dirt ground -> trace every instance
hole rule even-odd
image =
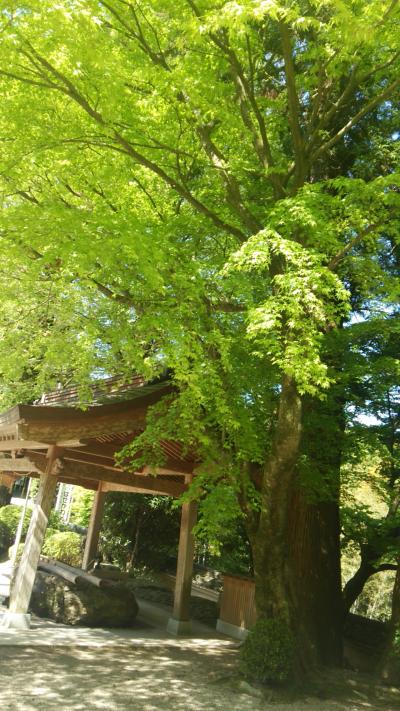
[[[0,648],[0,711],[53,711],[104,710],[165,711],[304,711],[400,711],[400,690],[379,689],[375,695],[370,691],[368,678],[342,672],[320,681],[320,686],[303,698],[289,697],[277,692],[264,691],[262,698],[245,693],[238,669],[238,649],[208,645],[196,646],[184,644],[173,646],[166,643],[156,645],[134,644],[99,648],[85,647],[30,647],[5,646]]]

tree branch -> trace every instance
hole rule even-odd
[[[296,187],[302,186],[306,173],[306,167],[304,149],[304,142],[300,122],[300,105],[296,90],[295,77],[295,69],[293,60],[291,40],[288,27],[283,21],[280,25],[280,29],[285,69],[286,83],[287,87],[289,111],[289,121],[291,130],[295,161],[295,171],[294,171]]]
[[[210,32],[209,35],[214,44],[221,50],[228,60],[234,84],[236,88],[243,125],[248,129],[252,136],[254,149],[261,165],[266,170],[274,167],[274,161],[263,115],[257,103],[254,93],[241,64],[236,54],[229,44],[226,32],[222,30],[218,33]],[[271,172],[268,176],[274,188],[277,197],[282,197],[285,193],[278,176]],[[186,0],[196,17],[200,19],[201,15],[193,0]],[[258,126],[258,132],[250,115],[249,107],[253,113]],[[252,71],[251,58],[249,54],[250,71]],[[248,43],[248,52],[250,52]]]
[[[148,42],[145,36],[137,16],[137,14],[132,4],[127,4],[133,16],[136,27],[136,31],[130,26],[114,7],[104,0],[100,0],[100,4],[104,6],[115,18],[121,25],[126,30],[127,36],[137,41],[139,46],[142,50],[150,59],[155,64],[161,66],[169,72],[170,68],[161,49],[161,48],[158,38],[152,25],[150,25],[152,31],[155,36],[158,49],[158,53],[154,51]],[[148,22],[147,18],[144,19]]]
[[[387,571],[397,571],[398,567],[398,565],[392,564],[386,563],[388,564],[382,564],[378,566],[379,567],[375,569],[375,573],[377,573]]]
[[[369,234],[382,227],[390,220],[388,219],[384,220],[379,221],[381,222],[371,224],[359,233],[358,235],[348,242],[346,246],[329,261],[328,265],[327,265],[329,269],[334,270],[346,255]]]
[[[315,160],[341,140],[341,139],[356,123],[386,99],[400,84],[400,79],[395,79],[384,91],[373,99],[372,99],[330,139],[317,149],[311,157],[311,160]]]
[[[392,65],[400,55],[400,51],[397,51],[390,59],[374,68],[370,71],[361,76],[357,76],[358,65],[354,66],[345,88],[344,89],[341,94],[328,111],[322,115],[320,120],[311,135],[311,140],[309,146],[315,144],[319,131],[327,125],[338,112],[352,92],[375,74],[386,69]]]
[[[244,313],[247,309],[246,305],[225,301],[213,301],[205,295],[204,301],[209,311],[228,313]]]
[[[138,309],[133,299],[128,296],[115,292],[111,289],[105,285],[101,283],[96,279],[92,277],[88,277],[91,282],[96,285],[99,291],[105,296],[116,302],[124,305],[128,307]]]
[[[226,160],[224,156],[211,139],[211,133],[213,126],[200,125],[196,129],[204,150],[221,177],[227,192],[227,201],[243,222],[246,227],[253,233],[258,232],[262,229],[262,225],[258,222],[243,202],[238,183],[235,177],[229,171]]]
[[[115,140],[124,148],[126,153],[132,157],[139,163],[153,172],[177,192],[200,213],[209,218],[218,228],[230,233],[242,242],[246,240],[246,235],[239,229],[223,220],[209,208],[198,200],[191,192],[163,170],[160,166],[136,151],[127,140],[116,131],[114,131]]]
[[[182,185],[172,176],[165,172],[162,167],[137,151],[128,140],[123,137],[117,130],[108,125],[100,113],[90,105],[88,101],[78,90],[72,82],[37,52],[31,45],[27,43],[32,54],[46,71],[58,79],[61,85],[57,85],[57,89],[71,98],[80,105],[83,110],[100,125],[111,130],[115,141],[122,148],[124,152],[138,163],[160,177],[163,181],[179,194],[200,213],[207,217],[218,228],[233,235],[241,242],[246,241],[246,236],[239,228],[226,222],[213,211],[197,199],[187,188]]]

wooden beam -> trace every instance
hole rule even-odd
[[[64,452],[63,459],[66,461],[93,464],[100,467],[104,469],[109,469],[115,471],[124,471],[121,467],[116,465],[111,458],[103,458],[92,454],[88,454],[83,452],[79,449],[75,450],[69,449]]]
[[[130,485],[117,484],[105,482],[102,483],[102,487],[103,491],[108,492],[134,493],[138,493],[146,495],[154,495],[178,497],[178,494],[172,494],[171,491],[170,483],[160,482],[156,481],[154,488],[150,490],[147,485],[146,481],[142,479],[142,483],[134,486]]]
[[[115,463],[115,456],[128,442],[124,443],[122,442],[113,446],[109,445],[103,445],[99,444],[96,446],[91,443],[87,443],[84,448],[69,450],[64,456],[69,459],[79,461],[90,461],[91,457],[109,460]],[[165,464],[161,467],[156,468],[157,475],[184,475],[193,473],[194,468],[199,465],[193,462],[181,459],[167,458]],[[146,466],[136,473],[154,474],[154,467]],[[99,460],[99,465],[102,463]]]
[[[115,471],[128,471],[121,466],[115,463],[113,455],[104,455],[87,452],[81,449],[64,449],[63,459],[73,462],[85,463],[89,463],[97,465],[105,469],[109,469]],[[194,465],[184,461],[168,460],[167,464],[162,467],[155,467],[146,466],[134,473],[139,475],[176,476],[186,476],[188,472],[192,471]]]
[[[59,483],[63,483],[70,484],[82,487],[88,489],[93,490],[97,490],[97,482],[94,480],[87,480],[79,478],[75,478],[67,476],[63,476],[62,472],[58,472],[57,479]],[[39,468],[37,472],[26,472],[25,476],[36,479],[40,478],[40,471]],[[20,478],[21,474],[12,475],[14,480]]]
[[[36,472],[40,472],[37,468],[27,457],[17,458],[10,458],[0,457],[0,472],[17,472],[21,473]]]
[[[184,484],[165,480],[165,477],[161,480],[150,476],[147,477],[122,471],[115,471],[103,468],[94,464],[73,462],[62,459],[60,462],[60,468],[58,474],[59,478],[66,477],[77,480],[93,480],[99,482],[105,482],[115,484],[120,484],[149,493],[158,493],[175,497],[181,496],[187,488]],[[39,470],[43,471],[44,467],[44,457],[36,453],[31,453],[29,457]]]
[[[0,440],[0,452],[10,452],[14,451],[27,449],[34,450],[44,450],[44,454],[46,452],[49,446],[49,442],[44,441],[40,441],[13,439],[14,440]]]
[[[149,475],[154,476],[155,474],[158,476],[178,476],[187,477],[192,471],[192,465],[186,462],[174,461],[170,467],[169,461],[165,466],[156,468],[149,466],[144,466],[142,470],[138,473],[142,474],[146,476]],[[188,473],[187,469],[191,470]]]

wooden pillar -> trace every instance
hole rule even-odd
[[[54,445],[48,449],[47,456],[48,460],[45,472],[40,475],[40,484],[31,519],[21,560],[11,592],[9,610],[6,614],[3,622],[4,626],[13,627],[29,627],[29,618],[27,614],[38,564],[47,526],[49,516],[53,503],[57,482],[57,476],[53,473],[54,471],[59,450]]]
[[[100,481],[95,495],[86,539],[86,543],[83,557],[82,568],[86,571],[89,567],[91,562],[95,559],[97,554],[99,537],[105,500],[106,492],[102,491],[102,484]]]
[[[194,548],[194,538],[192,531],[197,519],[197,505],[194,501],[182,504],[181,523],[178,556],[175,590],[173,614],[168,623],[167,630],[173,634],[177,635],[182,634],[187,634],[191,632],[190,610],[190,600],[192,583]]]

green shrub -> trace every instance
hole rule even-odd
[[[44,543],[42,553],[48,557],[53,558],[70,565],[76,566],[80,566],[82,555],[82,538],[79,534],[72,532],[57,532],[47,538]]]
[[[0,555],[3,555],[10,545],[12,541],[12,537],[10,533],[10,529],[4,522],[0,521]]]
[[[63,531],[68,531],[68,526],[64,522],[61,517],[58,511],[51,510],[48,521],[48,527],[58,532]]]
[[[45,541],[49,539],[51,537],[60,532],[57,528],[49,527],[47,527],[45,535]]]
[[[241,650],[241,670],[248,679],[264,683],[271,682],[273,683],[289,681],[293,675],[294,641],[293,636],[285,621],[278,618],[274,619],[260,618],[253,627],[245,641]]]
[[[16,559],[16,563],[19,563],[21,559],[24,548],[24,543],[20,543],[18,547],[18,549]],[[8,555],[9,559],[12,559],[14,553],[15,545],[14,543],[8,550]]]
[[[0,522],[4,523],[8,528],[10,533],[11,541],[15,538],[22,511],[21,507],[11,504],[0,508]],[[29,508],[26,512],[24,521],[23,530],[23,536],[26,536],[32,512]]]

